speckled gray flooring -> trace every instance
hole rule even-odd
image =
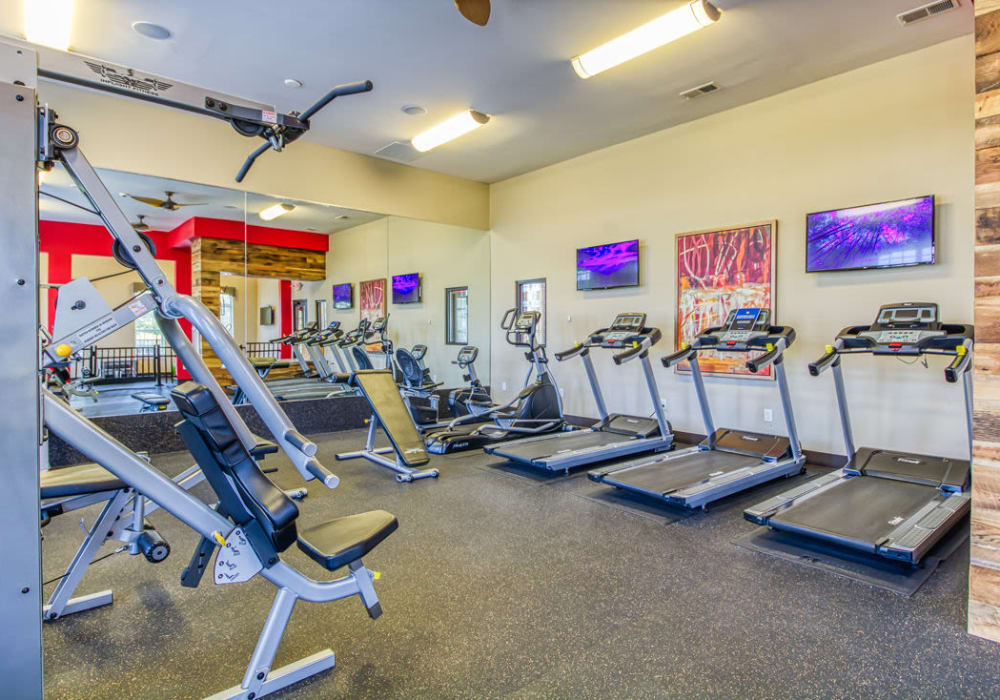
[[[754,527],[741,518],[743,508],[791,485],[786,481],[727,499],[705,514],[668,511],[588,481],[582,471],[566,479],[524,471],[479,453],[435,458],[441,478],[399,485],[388,471],[363,461],[335,462],[334,452],[359,447],[364,433],[355,431],[322,437],[320,459],[343,479],[334,492],[312,485],[300,518],[307,523],[378,507],[397,514],[401,527],[365,561],[384,574],[377,587],[386,615],[372,623],[356,598],[324,605],[298,604],[275,665],[287,663],[329,646],[337,653],[337,668],[280,695],[300,698],[473,697],[999,697],[1000,646],[966,635],[967,547],[948,559],[912,599],[737,547],[732,541]],[[167,561],[155,565],[121,554],[94,565],[79,590],[86,593],[112,586],[115,605],[65,618],[44,626],[46,693],[48,698],[197,698],[239,682],[275,591],[266,581],[185,590],[177,582],[197,537],[162,511],[151,518],[174,549]],[[45,578],[59,575],[82,537],[71,514],[44,528]],[[285,488],[302,484],[281,459],[268,458],[280,470],[273,478]],[[190,462],[187,455],[166,455],[153,461],[171,475]],[[324,572],[293,548],[287,557],[318,578]]]

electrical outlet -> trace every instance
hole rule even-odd
[[[768,423],[773,422],[773,409],[769,408],[763,408],[763,420]]]
[[[501,390],[504,391],[508,390],[507,389],[507,384],[506,382],[502,382],[501,386]]]
[[[560,396],[563,397],[564,397],[564,390],[561,386],[559,389]]]
[[[432,319],[430,318],[427,319],[427,324],[430,325],[432,325]]]
[[[662,398],[660,400],[660,405],[662,409],[667,409],[667,400]]]
[[[433,382],[438,382],[438,377],[435,373],[432,377]]]
[[[572,322],[572,315],[568,315],[567,318],[567,322]]]

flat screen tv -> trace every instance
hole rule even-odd
[[[808,214],[806,225],[807,233],[806,272],[812,272],[900,267],[935,263],[934,195]]]
[[[333,309],[351,309],[353,306],[353,285],[349,283],[333,285]]]
[[[419,273],[410,273],[392,276],[392,300],[394,304],[399,304],[416,303],[421,301],[421,292],[420,277]]]
[[[635,286],[639,285],[639,244],[638,240],[620,242],[600,245],[577,249],[577,290],[591,290]]]

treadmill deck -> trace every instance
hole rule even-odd
[[[486,452],[528,465],[555,471],[567,470],[573,467],[625,456],[640,452],[666,449],[671,444],[658,436],[647,438],[638,438],[604,431],[583,430],[542,436],[484,447]]]

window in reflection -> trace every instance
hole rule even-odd
[[[537,332],[538,343],[545,345],[545,332],[547,316],[545,312],[546,298],[546,278],[540,278],[528,280],[521,280],[516,283],[516,305],[519,311],[537,311],[541,313],[542,323]]]
[[[220,290],[220,297],[219,318],[223,326],[231,336],[235,336],[235,312],[236,288],[226,287]]]
[[[315,319],[320,329],[326,328],[328,322],[327,319],[327,303],[325,299],[317,299],[315,302]]]
[[[446,299],[446,343],[454,345],[468,345],[468,321],[469,317],[468,294],[468,287],[454,287],[445,289]]]

